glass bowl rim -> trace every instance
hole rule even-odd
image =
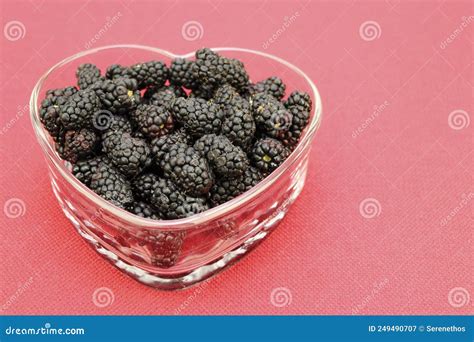
[[[43,150],[64,179],[69,183],[80,193],[96,204],[100,210],[106,210],[122,220],[131,224],[132,230],[141,228],[162,230],[178,229],[189,229],[188,226],[201,224],[222,216],[226,213],[238,208],[264,191],[280,177],[298,158],[303,151],[312,141],[313,137],[320,125],[322,112],[322,104],[318,89],[309,77],[299,68],[285,60],[271,54],[251,49],[232,47],[212,47],[212,51],[229,52],[240,52],[252,54],[271,59],[284,65],[304,78],[309,85],[312,93],[314,114],[297,146],[286,160],[266,178],[248,191],[227,202],[186,218],[167,220],[154,220],[138,216],[116,206],[99,196],[76,178],[66,167],[63,160],[58,157],[52,144],[48,143],[48,137],[40,121],[38,101],[40,92],[43,84],[50,74],[59,68],[79,58],[105,50],[118,49],[138,49],[158,53],[171,59],[178,58],[189,58],[194,56],[195,51],[180,55],[161,49],[149,46],[133,44],[118,44],[98,47],[82,51],[72,55],[58,62],[42,75],[35,85],[30,98],[30,116],[36,136]]]

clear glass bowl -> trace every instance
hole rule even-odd
[[[113,45],[87,50],[67,58],[55,65],[43,75],[33,89],[30,102],[32,124],[47,163],[53,191],[64,213],[84,239],[88,241],[98,252],[118,268],[144,284],[164,290],[185,288],[216,274],[239,259],[262,241],[280,222],[303,188],[307,171],[310,148],[321,119],[321,103],[320,96],[313,82],[298,68],[282,59],[262,52],[237,48],[216,48],[222,55],[243,60],[252,80],[259,80],[274,75],[280,76],[287,85],[287,93],[296,90],[306,91],[311,95],[313,102],[310,121],[297,147],[286,161],[268,177],[249,191],[224,204],[188,218],[162,221],[157,221],[138,217],[111,204],[94,193],[72,175],[70,164],[60,159],[54,148],[54,143],[39,121],[39,106],[48,89],[64,87],[75,83],[75,71],[79,64],[88,62],[96,64],[103,70],[112,63],[127,65],[152,59],[165,60],[168,65],[173,58],[180,57],[191,58],[195,53],[180,56],[157,48],[134,45]],[[164,268],[155,263],[157,246],[145,241],[144,236],[154,237],[156,241],[170,232],[183,238],[178,258],[172,267]]]

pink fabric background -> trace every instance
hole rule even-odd
[[[173,314],[180,308],[182,314],[473,314],[473,180],[473,49],[474,9],[471,1],[333,1],[233,2],[212,0],[196,2],[108,1],[6,1],[1,2],[1,98],[1,251],[0,302],[2,314]],[[264,50],[286,59],[306,71],[320,89],[324,105],[323,122],[314,144],[306,188],[281,225],[261,246],[242,261],[208,283],[186,291],[170,293],[156,291],[138,283],[115,269],[88,247],[59,209],[48,182],[46,168],[26,110],[33,85],[46,69],[63,58],[84,49],[85,44],[119,11],[122,15],[93,46],[121,43],[133,43],[155,46],[182,53],[204,46],[235,46]],[[111,290],[115,299],[106,307],[95,306],[92,293],[103,286]],[[187,41],[181,33],[184,23],[195,20],[202,25],[202,37]],[[281,287],[289,299],[284,307],[272,305],[271,295]],[[265,50],[263,45],[296,12],[296,18]],[[375,218],[359,209],[366,198],[375,203]],[[16,201],[24,215],[12,218],[12,204]],[[20,21],[18,37],[11,28],[11,21]],[[361,29],[370,20],[375,36]]]

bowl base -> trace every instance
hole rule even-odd
[[[277,226],[284,217],[291,205],[296,199],[302,191],[305,180],[305,175],[302,176],[294,186],[291,193],[287,198],[272,215],[254,227],[251,234],[239,246],[224,254],[217,260],[197,268],[184,275],[171,277],[166,277],[166,275],[154,273],[131,264],[113,252],[85,225],[78,219],[74,213],[64,202],[59,194],[53,180],[52,185],[53,191],[65,215],[70,221],[81,236],[102,256],[116,267],[141,283],[160,290],[175,290],[184,289],[203,281],[208,280],[223,270],[232,265],[252,250],[268,236]]]

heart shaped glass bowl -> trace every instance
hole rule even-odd
[[[39,106],[48,89],[61,88],[76,83],[75,70],[81,63],[94,63],[102,70],[114,63],[129,65],[149,60],[163,60],[169,65],[172,59],[179,57],[192,58],[194,53],[179,56],[157,48],[134,45],[115,45],[91,49],[71,56],[58,63],[39,79],[31,95],[30,104],[33,127],[47,163],[53,191],[64,213],[85,240],[114,265],[142,283],[159,289],[168,290],[184,288],[213,276],[245,255],[268,235],[282,219],[303,188],[307,171],[310,148],[321,119],[321,103],[320,96],[313,82],[301,70],[282,59],[262,52],[237,48],[213,48],[222,55],[243,61],[252,80],[260,80],[273,75],[281,77],[287,85],[287,93],[296,90],[305,91],[311,95],[313,102],[310,121],[298,145],[287,160],[269,176],[249,191],[228,202],[188,218],[162,221],[141,218],[115,206],[95,194],[72,175],[70,164],[60,159],[54,148],[54,143],[39,121]]]

